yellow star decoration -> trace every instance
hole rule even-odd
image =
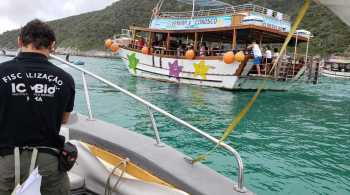
[[[209,66],[206,65],[204,60],[201,60],[198,64],[194,63],[193,65],[195,69],[194,76],[201,76],[202,78],[202,79],[206,80],[207,78],[207,76],[206,75],[209,69]]]

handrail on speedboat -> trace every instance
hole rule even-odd
[[[150,117],[153,129],[155,134],[155,138],[157,145],[161,145],[161,142],[158,129],[156,123],[152,110],[156,111],[167,117],[184,126],[197,133],[203,137],[216,144],[218,144],[229,152],[233,155],[236,161],[237,165],[238,176],[237,185],[234,186],[234,190],[241,192],[247,192],[243,185],[244,177],[243,172],[244,174],[244,169],[243,162],[238,152],[233,148],[225,143],[221,142],[217,139],[207,133],[193,126],[182,119],[178,118],[162,109],[139,97],[132,93],[109,81],[87,70],[69,62],[68,62],[61,58],[51,54],[50,57],[75,69],[82,73],[82,78],[84,90],[84,94],[87,108],[90,120],[93,120],[93,116],[92,112],[88,87],[86,79],[86,74],[94,78],[99,81],[104,83],[113,88],[134,99],[140,103],[146,106]]]

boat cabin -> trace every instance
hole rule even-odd
[[[154,15],[148,28],[134,26],[130,26],[132,37],[132,41],[128,47],[136,50],[140,50],[146,45],[150,50],[150,54],[176,57],[181,59],[187,49],[194,49],[197,58],[218,58],[228,51],[246,51],[247,46],[256,41],[263,50],[267,45],[272,50],[279,47],[284,41],[287,36],[291,26],[290,22],[288,21],[289,17],[281,13],[265,8],[250,4],[237,6],[228,7],[217,9],[192,12],[160,12]],[[306,36],[298,36],[298,42],[300,43],[309,41]],[[296,42],[296,34],[289,45],[294,46]]]

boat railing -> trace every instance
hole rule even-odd
[[[264,7],[252,4],[242,4],[244,5],[232,6],[226,6],[222,8],[218,8],[206,10],[200,10],[192,12],[193,11],[179,12],[161,12],[157,15],[154,17],[159,18],[174,18],[178,19],[182,18],[203,17],[209,16],[226,15],[232,15],[240,13],[249,12],[255,12],[264,15],[272,17],[277,17],[277,12]],[[282,20],[288,21],[290,20],[290,16],[286,15],[287,14],[282,14]]]
[[[154,53],[155,54],[167,56],[172,57],[185,57],[186,50],[178,50],[170,49],[168,50],[155,50]],[[227,50],[213,49],[209,49],[211,50],[207,50],[200,52],[202,51],[196,51],[197,57],[200,56],[205,57],[222,56],[227,52],[233,50]]]
[[[168,57],[185,57],[185,54],[188,49],[189,51],[189,48],[182,48],[181,50],[175,49],[166,49],[166,47],[158,46],[152,46],[150,51],[149,52],[150,55],[158,55]],[[230,49],[208,48],[208,49],[204,51],[204,55],[201,56],[204,57],[214,57],[223,56],[226,52],[233,51],[236,53],[240,51],[248,55],[249,51],[245,49],[234,49],[236,50]],[[132,51],[142,52],[142,47],[136,44],[130,43],[125,47],[132,50],[134,50]],[[199,48],[196,52],[196,57],[200,56],[201,52]]]
[[[109,81],[104,78],[93,73],[85,69],[75,65],[60,58],[54,55],[50,55],[51,58],[63,63],[80,72],[81,72],[82,79],[85,99],[89,117],[90,120],[94,120],[91,104],[87,81],[85,76],[89,76],[111,87],[132,98],[145,106],[147,110],[150,117],[152,127],[154,131],[156,144],[159,146],[162,146],[160,135],[154,115],[154,112],[158,112],[169,119],[171,119],[177,123],[186,127],[192,131],[198,134],[202,137],[207,139],[215,144],[219,145],[227,151],[234,157],[237,164],[237,172],[238,170],[237,179],[237,183],[232,187],[235,191],[243,193],[247,191],[243,184],[244,182],[244,167],[243,162],[238,152],[232,147],[225,143],[220,141],[214,137],[181,119],[158,107],[136,95]]]
[[[260,73],[259,75],[255,65],[252,67],[248,74],[248,76],[254,76],[252,77],[259,76],[268,77],[272,79],[279,80],[288,80],[293,79],[297,76],[298,76],[299,71],[305,66],[305,63],[294,63],[286,61],[282,61],[279,63],[277,68],[272,69],[273,67],[273,62],[271,63],[266,62],[268,61],[264,61],[259,65],[260,69]]]

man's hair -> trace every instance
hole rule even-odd
[[[23,46],[27,46],[31,43],[35,49],[47,49],[50,47],[52,43],[56,41],[55,33],[54,32],[49,26],[49,25],[37,19],[36,19],[29,22],[23,27],[21,28],[20,32],[20,36],[19,36],[23,44]]]

